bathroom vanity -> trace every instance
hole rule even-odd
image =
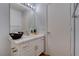
[[[39,56],[43,51],[44,53],[44,41],[45,37],[44,39],[44,34],[39,34],[35,35],[31,35],[27,36],[23,35],[22,38],[15,40],[14,40],[10,38],[11,46],[11,55],[14,56]]]
[[[36,32],[40,33],[40,31],[36,22],[37,18],[36,17],[36,13],[35,8],[31,8],[36,6],[32,4],[30,5],[33,7],[28,6],[27,2],[25,5],[19,3],[19,4],[12,3],[14,4],[10,4],[10,33],[21,32],[25,33],[24,34],[20,39],[14,40],[11,38],[10,37],[11,47],[11,55],[14,56],[37,56],[41,54],[43,51],[44,53],[44,34],[36,34]],[[34,35],[29,35],[32,34]],[[17,38],[16,36],[15,38]],[[35,33],[32,33],[33,32]]]

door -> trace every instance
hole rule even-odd
[[[64,55],[65,56],[70,55],[70,31],[71,33],[70,29],[71,27],[70,20],[70,4],[62,3],[63,4],[59,3],[55,4],[57,3],[53,4],[55,3],[51,4],[49,4],[48,7],[48,33],[49,31],[48,38],[48,54],[50,55],[63,56]]]

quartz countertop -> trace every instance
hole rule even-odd
[[[38,39],[42,37],[44,38],[44,34],[38,34],[34,35],[28,35],[30,36],[23,35],[22,38],[16,40],[10,39],[12,41],[16,44],[17,44],[30,41],[36,39]]]

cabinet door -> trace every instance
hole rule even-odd
[[[35,53],[37,56],[41,54],[43,51],[44,53],[44,40],[40,38],[41,39],[36,40],[35,43]]]
[[[34,56],[35,55],[34,50],[33,44],[32,46],[30,43],[25,43],[21,45],[21,51],[20,51],[22,56]]]
[[[16,46],[17,48],[12,50],[14,50],[15,51],[11,54],[13,55],[20,56],[35,56],[36,55],[37,56],[41,54],[44,50],[44,42],[43,38],[39,38],[41,39],[38,39],[28,42],[23,43],[17,46],[16,44]]]

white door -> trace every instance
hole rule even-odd
[[[70,4],[65,4],[67,3],[63,4],[65,3],[62,4],[58,3],[60,4],[56,3],[58,4],[54,3],[56,4],[52,3],[54,4],[49,4],[48,7],[48,32],[50,32],[50,34],[48,34],[48,54],[51,55],[57,55],[55,56],[59,55],[57,56],[64,55],[65,56],[66,55],[70,55]]]

